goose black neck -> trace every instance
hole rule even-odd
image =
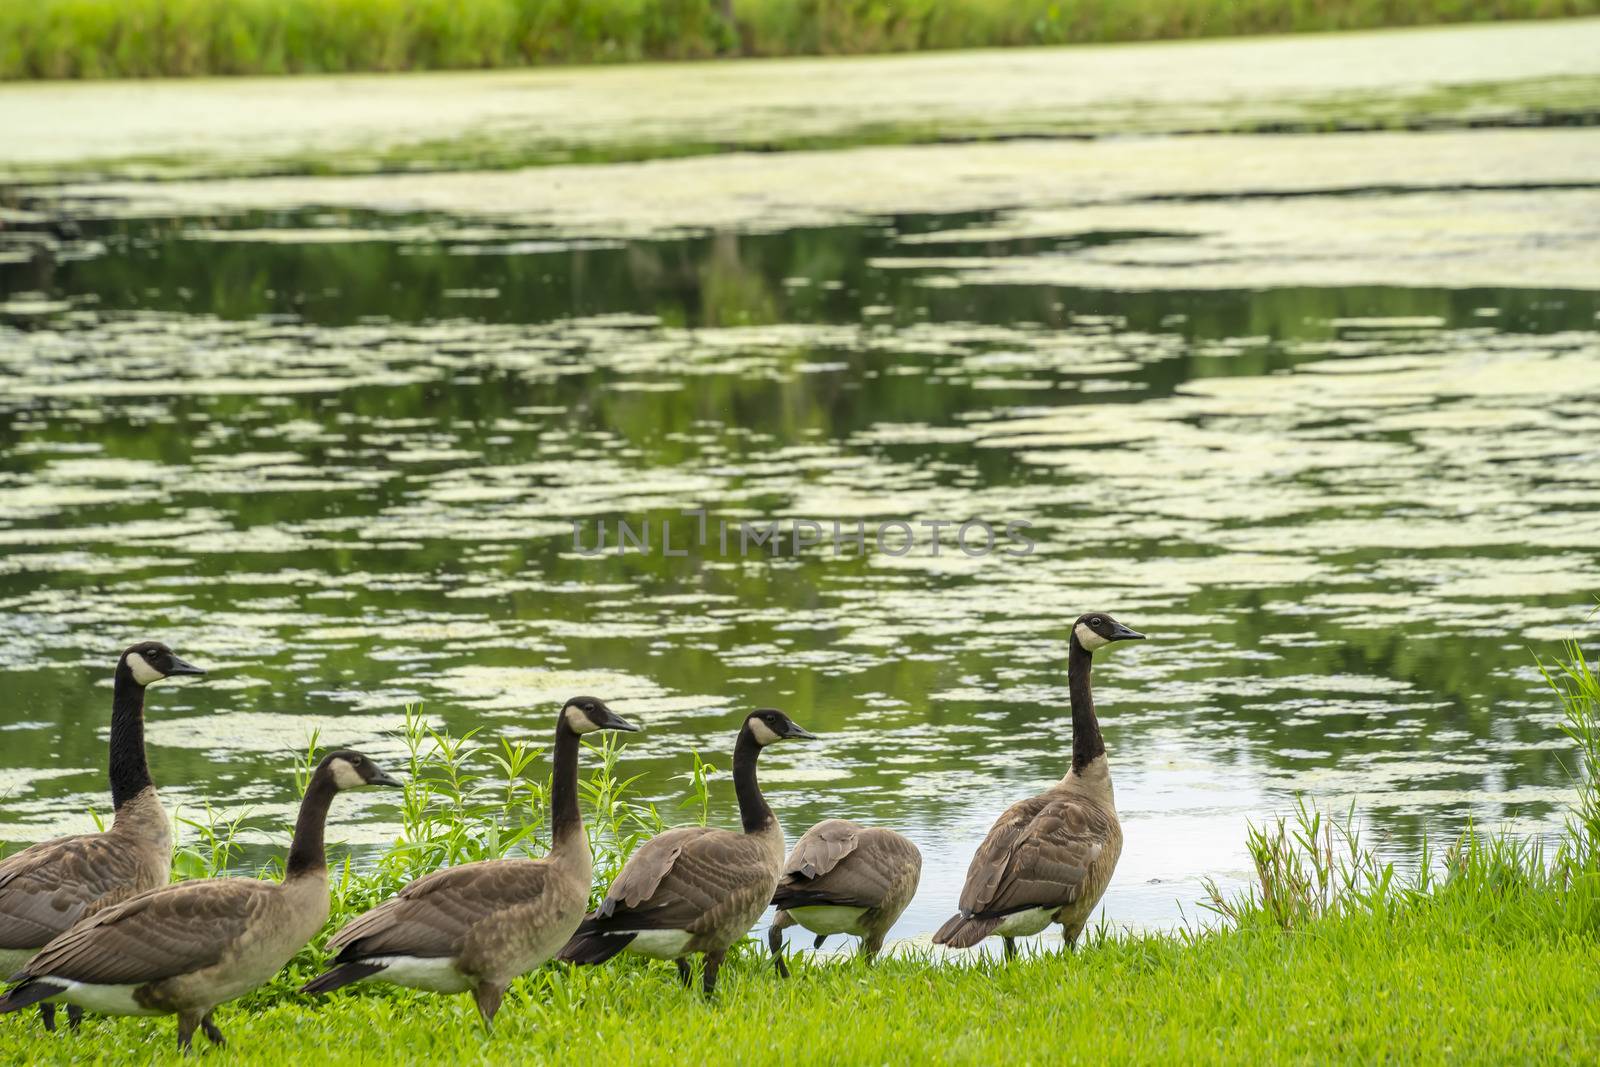
[[[152,784],[147,763],[144,742],[144,687],[136,681],[128,664],[124,660],[118,666],[115,676],[111,729],[109,775],[114,809],[121,809],[123,805]]]
[[[320,768],[313,776],[302,800],[286,865],[286,877],[293,878],[326,870],[325,841],[325,823],[332,799],[337,790],[330,773]]]
[[[572,835],[582,833],[582,823],[578,797],[578,761],[580,738],[564,721],[558,721],[553,754],[554,765],[551,803],[553,840],[558,842]]]
[[[767,828],[774,820],[773,813],[764,798],[758,784],[756,766],[762,747],[754,738],[747,726],[741,730],[737,740],[733,760],[733,777],[743,828],[746,833],[757,833]]]
[[[1094,760],[1104,755],[1105,749],[1094,706],[1091,683],[1092,654],[1081,646],[1075,634],[1070,641],[1068,662],[1069,688],[1073,719],[1073,734],[1072,771],[1082,771]]]

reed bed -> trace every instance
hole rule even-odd
[[[1600,12],[1598,0],[997,0],[664,0],[16,0],[0,5],[0,79],[138,77],[434,70],[722,57],[874,53],[1003,46],[1069,44],[1337,30],[1584,15]]]

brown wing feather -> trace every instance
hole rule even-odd
[[[544,893],[552,874],[545,861],[515,859],[483,861],[438,871],[410,883],[402,892],[348,923],[328,943],[329,950],[340,950],[338,959],[342,963],[365,957],[393,954],[429,957],[453,957],[462,952],[475,925],[505,909],[524,906]]]
[[[49,975],[98,984],[140,984],[186,974],[215,964],[268,904],[279,887],[274,883],[244,878],[196,880],[149,891],[98,913],[49,943],[26,966],[23,973],[35,977]]]
[[[1001,915],[1031,907],[1063,906],[1073,902],[1087,889],[1092,865],[1114,833],[1109,812],[1079,796],[1049,791],[1011,806],[998,820],[973,858],[959,903],[963,915]]]
[[[122,895],[140,887],[140,855],[136,850],[120,847],[103,834],[90,834],[41,842],[0,862],[0,949],[39,948],[77,922],[108,894]]]
[[[786,864],[776,895],[775,904],[789,897],[796,906],[810,902],[877,908],[903,888],[906,879],[920,876],[921,856],[915,845],[900,834],[885,829],[863,827],[845,820],[830,820],[810,829],[797,845]],[[808,866],[818,872],[809,878],[805,873]]]
[[[696,933],[712,933],[756,904],[764,905],[771,897],[778,873],[762,842],[748,835],[726,830],[695,827],[672,831],[651,840],[632,857],[606,896],[619,929],[681,929]],[[656,855],[646,853],[656,842],[663,842]],[[633,870],[643,860],[642,870]]]
[[[647,841],[635,851],[608,890],[600,909],[601,913],[608,915],[619,909],[638,909],[655,897],[663,881],[674,868],[686,844],[714,831],[703,827],[684,827],[665,832]]]
[[[808,880],[814,879],[833,870],[837,864],[857,848],[863,827],[851,821],[831,818],[812,826],[798,841],[785,863],[781,873],[785,876],[793,874]]]

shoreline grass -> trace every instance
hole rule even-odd
[[[1563,907],[1550,888],[1512,884],[1393,909],[1349,910],[1289,933],[1262,921],[1186,939],[1157,935],[1101,939],[1068,958],[1049,951],[1005,965],[986,959],[932,962],[926,954],[899,955],[870,967],[857,959],[793,963],[795,978],[779,983],[761,952],[749,945],[725,969],[716,1003],[679,987],[670,967],[629,962],[597,969],[553,967],[517,982],[491,1036],[483,1034],[469,999],[362,988],[318,1001],[257,995],[221,1010],[231,1046],[204,1054],[213,1063],[329,1062],[338,1064],[589,1062],[652,1064],[696,1062],[791,1063],[802,1044],[809,1063],[1293,1062],[1593,1062],[1600,1052],[1600,945],[1581,913]],[[44,1035],[32,1015],[0,1025],[0,1059],[33,1064],[174,1062],[170,1019],[90,1019],[80,1034]]]
[[[1578,802],[1552,845],[1470,829],[1446,851],[1420,854],[1405,876],[1365,845],[1352,816],[1331,819],[1307,804],[1250,832],[1257,884],[1231,897],[1213,888],[1203,905],[1215,921],[1174,932],[1110,936],[1103,927],[1070,956],[1048,939],[1014,963],[908,946],[877,963],[791,954],[792,981],[777,981],[762,947],[747,939],[732,955],[713,1003],[679,987],[672,968],[624,957],[604,968],[546,967],[514,984],[491,1036],[481,1031],[470,998],[428,996],[384,986],[358,986],[316,1001],[293,992],[321,964],[320,937],[270,983],[220,1011],[231,1046],[204,1054],[218,1064],[458,1062],[791,1063],[799,1056],[819,1063],[1296,1062],[1595,1062],[1600,1050],[1600,681],[1575,643],[1544,675],[1565,709]],[[371,870],[336,875],[331,929],[432,865],[533,848],[545,818],[547,790],[528,773],[537,761],[526,747],[443,736],[409,711],[405,737],[411,775],[398,842]],[[31,1014],[0,1021],[0,1062],[127,1064],[174,1061],[170,1019],[89,1019],[81,1033],[46,1035]],[[615,742],[602,746],[583,791],[601,884],[638,839],[661,825],[660,812],[629,799],[627,781],[616,778]],[[239,823],[211,821],[183,868],[214,871],[226,864]],[[683,808],[703,822],[711,771],[696,759]]]
[[[966,48],[1099,43],[1350,30],[1600,14],[1600,0],[1182,0],[916,0],[892,5],[856,0],[387,0],[28,0],[0,5],[0,80],[453,70],[653,60],[885,53]]]

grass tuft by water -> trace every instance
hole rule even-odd
[[[1583,15],[1600,11],[1594,0],[1436,0],[1400,5],[1372,0],[1322,0],[1310,4],[1275,0],[1077,0],[919,0],[898,4],[796,0],[736,0],[717,4],[656,0],[569,0],[561,5],[522,0],[412,0],[184,0],[37,0],[0,5],[0,78],[91,78],[463,69],[655,59],[874,53],[1001,46],[1069,44],[1337,30]]]

